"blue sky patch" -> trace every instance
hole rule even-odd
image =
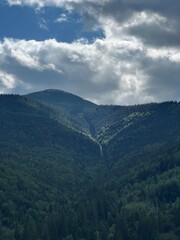
[[[80,38],[86,38],[90,42],[97,38],[102,38],[103,34],[101,30],[95,31],[85,31],[83,26],[83,22],[80,15],[76,13],[70,13],[59,8],[45,8],[40,10],[36,10],[30,7],[9,6],[5,5],[0,5],[0,38],[1,40],[5,37],[9,38],[31,40],[32,39],[39,41],[42,41],[47,39],[51,39],[55,38],[57,41],[66,42],[72,42]],[[61,22],[57,20],[64,15],[64,20],[63,18]]]

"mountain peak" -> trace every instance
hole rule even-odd
[[[93,103],[78,96],[71,93],[69,93],[65,91],[57,89],[48,89],[42,91],[31,93],[27,95],[26,96],[38,101],[52,105],[59,108],[64,108],[69,111],[73,111],[78,112],[83,110],[81,109],[92,108],[93,108],[97,105]]]

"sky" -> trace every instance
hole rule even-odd
[[[128,105],[175,100],[180,101],[180,0],[174,0],[0,0],[0,93],[9,93],[22,94],[49,89],[59,89],[73,93],[98,104],[105,104]]]

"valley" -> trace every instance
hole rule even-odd
[[[22,96],[16,95],[0,95],[0,239],[5,240],[171,240],[178,240],[180,236],[180,122],[180,102],[153,103],[131,106],[109,106],[97,105],[72,94],[63,91],[51,89]]]

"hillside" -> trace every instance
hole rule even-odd
[[[98,106],[77,96],[58,90],[48,90],[40,92],[33,93],[26,96],[0,95],[0,217],[0,239],[9,240],[107,240],[178,240],[180,236],[180,123],[180,103],[174,102],[158,103],[132,106]]]
[[[11,239],[14,234],[15,222],[17,225],[17,235],[21,235],[22,239],[30,239],[24,236],[23,226],[28,220],[31,215],[29,212],[36,214],[37,211],[39,221],[42,221],[45,216],[50,212],[49,208],[54,206],[59,198],[66,202],[66,195],[71,194],[78,189],[79,191],[83,188],[81,182],[89,182],[93,177],[93,170],[89,173],[88,167],[100,164],[100,158],[99,146],[90,139],[83,135],[67,127],[50,117],[54,115],[52,110],[38,103],[24,97],[9,95],[0,96],[0,160],[1,158],[0,166],[1,176],[0,174],[1,190],[1,229],[0,233],[1,239]]]
[[[53,108],[56,112],[57,114],[57,118],[66,125],[77,130],[82,131],[86,134],[90,135],[90,131],[89,126],[87,122],[84,117],[84,112],[89,111],[97,107],[96,106],[96,105],[75,95],[64,91],[52,89],[48,89],[50,90],[46,90],[39,92],[37,92],[26,95],[28,98],[33,99],[46,105]]]
[[[27,95],[25,95],[29,97],[47,104],[55,106],[58,108],[62,107],[64,109],[67,111],[72,112],[82,112],[84,109],[93,108],[96,106],[95,104],[86,100],[82,99],[82,98],[70,93],[60,90],[53,89],[49,89],[49,90],[40,91],[40,92],[31,93]]]

